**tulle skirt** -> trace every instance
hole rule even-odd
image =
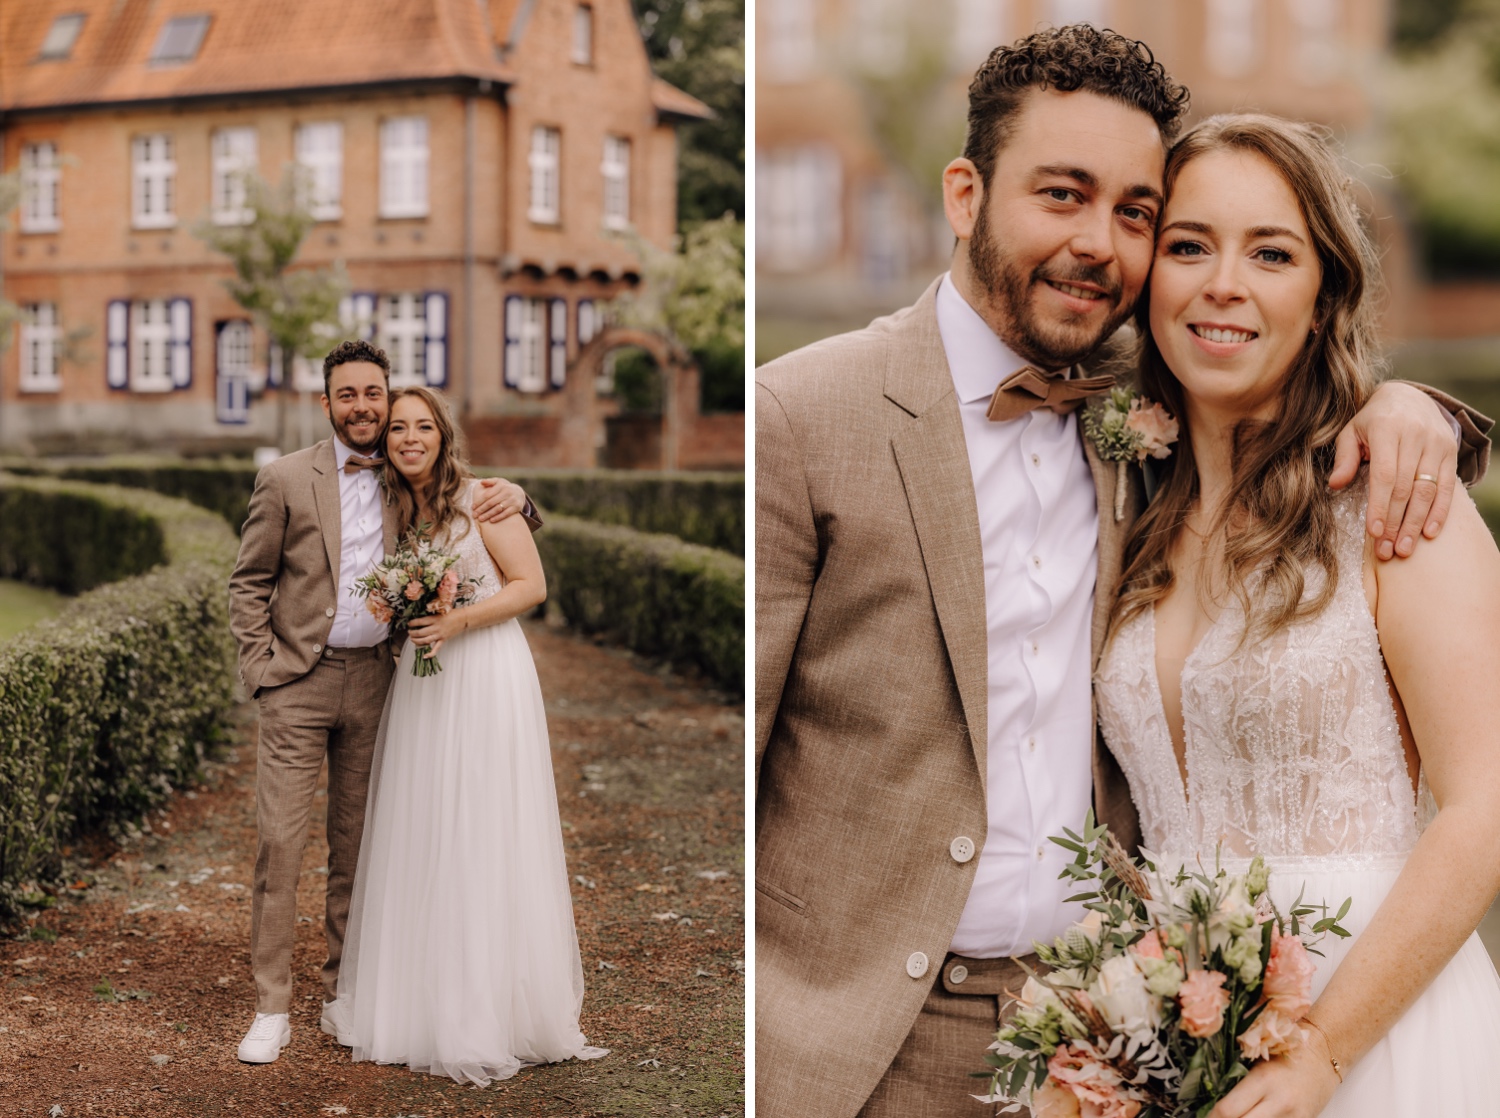
[[[1500,1089],[1496,1085],[1496,1066],[1500,1059],[1500,978],[1478,934],[1472,934],[1428,988],[1346,1076],[1319,1118],[1414,1118],[1427,1115],[1460,1118],[1500,1118]],[[1324,957],[1312,956],[1316,969],[1312,993],[1315,1001],[1361,932],[1368,926],[1399,875],[1404,859],[1399,857],[1359,863],[1316,859],[1268,860],[1272,869],[1271,894],[1281,911],[1286,912],[1301,888],[1305,903],[1326,903],[1332,916],[1345,897],[1353,898],[1350,911],[1340,923],[1353,934],[1346,940],[1329,934],[1317,945]]]
[[[398,664],[382,720],[338,986],[338,1013],[349,1030],[354,1059],[393,1063],[482,1085],[511,1076],[524,1065],[605,1055],[588,1045],[578,1026],[583,987],[542,698],[533,662],[521,627],[514,621],[458,635],[441,649],[442,673],[422,679],[412,675],[413,646],[408,642]]]

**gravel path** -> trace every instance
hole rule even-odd
[[[150,822],[151,832],[116,844],[95,837],[70,852],[68,888],[36,918],[28,938],[0,941],[0,1115],[11,1116],[357,1116],[361,1118],[433,1118],[438,1115],[725,1116],[744,1114],[744,706],[629,655],[535,623],[527,624],[548,705],[555,768],[587,986],[582,1025],[591,1042],[613,1050],[607,1059],[531,1068],[484,1090],[394,1067],[350,1063],[348,1052],[318,1030],[324,866],[320,791],[299,896],[292,1042],[275,1065],[242,1066],[234,1050],[253,1013],[254,993],[248,963],[250,878],[254,852],[254,706],[243,706],[240,742],[197,791],[178,793]]]

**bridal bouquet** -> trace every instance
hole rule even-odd
[[[1080,836],[1070,831],[1052,840],[1077,854],[1064,873],[1084,890],[1068,900],[1084,902],[1088,915],[1051,946],[1037,944],[1037,957],[1051,969],[1046,975],[1032,973],[1015,999],[1019,1006],[986,1055],[991,1083],[985,1102],[1010,1103],[1001,1114],[1029,1107],[1036,1118],[1202,1118],[1258,1061],[1288,1052],[1305,1041],[1299,1022],[1311,1005],[1311,946],[1326,934],[1349,935],[1339,924],[1351,905],[1347,898],[1337,914],[1308,923],[1306,918],[1325,908],[1296,901],[1285,915],[1276,910],[1267,891],[1269,872],[1258,855],[1244,874],[1162,872],[1148,851],[1140,865],[1127,856],[1105,826],[1095,826],[1091,811]]]
[[[470,601],[484,576],[462,581],[453,567],[459,556],[434,547],[423,527],[419,527],[402,541],[394,555],[385,557],[371,572],[355,580],[353,591],[367,600],[367,608],[380,621],[400,630],[406,629],[412,621],[425,616],[442,615]],[[434,675],[442,670],[438,660],[425,648],[418,648],[412,673],[419,678]]]

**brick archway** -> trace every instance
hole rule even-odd
[[[618,326],[605,326],[577,355],[569,365],[567,378],[569,385],[590,385],[590,424],[596,429],[605,423],[605,412],[592,389],[602,371],[605,358],[611,351],[627,347],[643,349],[655,362],[662,378],[662,414],[660,418],[658,468],[675,471],[683,466],[682,444],[684,431],[695,423],[699,413],[700,373],[691,356],[673,340],[657,332]]]

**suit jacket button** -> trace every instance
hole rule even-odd
[[[325,610],[325,616],[330,618],[334,617],[335,613],[335,608],[330,607]]]
[[[929,962],[927,956],[921,952],[914,952],[909,957],[906,964],[907,973],[914,979],[920,979],[927,973]]]
[[[951,968],[949,975],[950,981],[955,985],[962,984],[967,978],[969,973],[965,965],[959,964]]]
[[[323,646],[320,644],[315,643],[313,647],[314,654],[318,654],[322,652]]]
[[[950,845],[950,853],[954,860],[961,864],[966,863],[973,858],[975,851],[975,845],[973,840],[966,836],[960,836],[953,839]]]

